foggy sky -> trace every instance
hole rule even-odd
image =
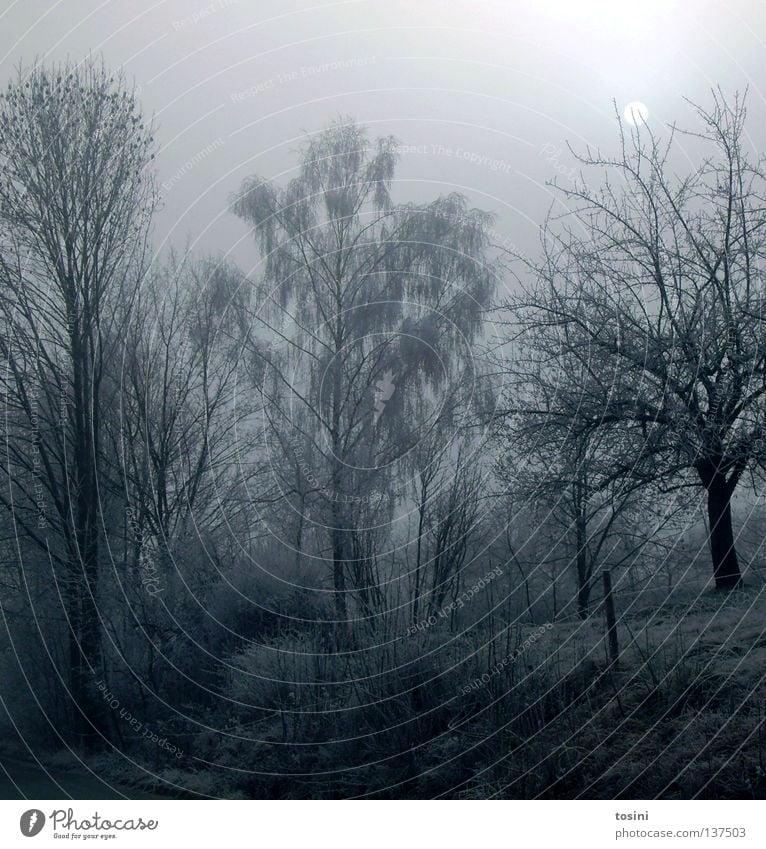
[[[748,127],[755,149],[762,150],[765,85],[761,78],[766,47],[766,14],[759,0],[730,2],[582,0],[547,0],[498,2],[374,0],[251,2],[244,0],[171,0],[120,2],[19,0],[5,5],[0,20],[0,59],[4,81],[20,60],[82,58],[91,50],[136,81],[145,111],[155,116],[160,151],[157,162],[164,203],[156,222],[156,246],[192,240],[200,250],[227,252],[249,272],[258,258],[243,224],[227,212],[227,197],[253,172],[284,183],[291,175],[301,138],[345,114],[369,126],[372,135],[394,133],[405,146],[395,188],[396,200],[423,200],[454,190],[468,194],[474,204],[497,214],[497,229],[510,246],[534,251],[537,227],[552,198],[545,180],[558,176],[564,182],[577,166],[565,144],[615,146],[616,130],[612,101],[621,109],[633,99],[646,102],[655,131],[673,119],[686,124],[691,115],[682,97],[705,103],[710,86],[720,84],[727,93],[750,86]]]

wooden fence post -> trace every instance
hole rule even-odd
[[[616,619],[613,594],[612,592],[611,575],[608,569],[602,572],[604,600],[606,616],[608,651],[610,660],[612,664],[617,665],[619,654],[618,638],[616,624]]]

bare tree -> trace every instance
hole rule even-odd
[[[428,615],[436,615],[442,609],[449,594],[459,595],[463,569],[470,562],[480,543],[481,510],[480,505],[481,493],[486,480],[486,475],[480,464],[462,452],[474,446],[463,445],[454,459],[454,465],[441,469],[443,476],[438,482],[435,494],[427,507],[425,527],[426,535],[426,564],[431,579],[426,582],[428,593]]]
[[[5,361],[2,380],[16,431],[6,442],[1,462],[10,481],[0,498],[12,510],[18,526],[60,565],[55,574],[63,596],[70,639],[71,690],[79,704],[74,713],[74,728],[81,742],[90,741],[97,710],[92,679],[100,666],[100,632],[98,604],[100,515],[104,376],[121,335],[117,305],[132,301],[140,278],[155,195],[150,165],[153,140],[134,95],[120,78],[113,78],[99,62],[21,69],[0,98],[0,270],[4,291],[0,343]]]
[[[624,434],[605,429],[576,431],[578,419],[577,400],[557,386],[562,378],[578,385],[576,363],[568,362],[564,375],[554,370],[541,371],[534,362],[536,352],[532,350],[526,371],[521,357],[516,360],[520,373],[509,391],[509,400],[517,405],[495,432],[500,451],[495,474],[512,503],[533,509],[536,519],[532,536],[550,535],[552,548],[543,557],[552,566],[558,559],[574,571],[577,611],[583,620],[589,615],[591,591],[600,579],[599,567],[627,565],[654,546],[657,537],[685,505],[671,502],[662,506],[656,489],[636,474],[635,459],[640,456],[641,445],[627,441]],[[632,532],[633,519],[640,514],[643,531],[637,535]]]
[[[487,444],[471,427],[473,420],[485,418],[492,405],[484,375],[474,372],[469,380],[454,383],[442,399],[438,416],[410,454],[408,466],[411,477],[411,514],[416,526],[410,530],[407,553],[412,549],[412,621],[416,625],[424,608],[430,613],[441,608],[447,595],[458,587],[462,569],[479,540],[482,517],[480,503],[488,476]]]
[[[167,566],[167,555],[175,538],[187,531],[193,513],[195,524],[208,529],[233,520],[245,507],[241,485],[249,476],[254,436],[252,429],[254,404],[237,394],[239,300],[247,291],[242,275],[223,259],[180,257],[172,253],[166,265],[148,278],[132,306],[119,377],[120,413],[115,448],[120,460],[120,482],[147,544]]]
[[[558,396],[549,414],[580,432],[609,432],[614,445],[630,447],[613,458],[635,477],[665,486],[701,486],[706,494],[714,577],[717,588],[735,587],[741,575],[735,548],[730,500],[745,473],[761,466],[764,459],[766,372],[765,300],[761,264],[764,254],[764,171],[743,149],[745,109],[738,96],[730,102],[714,91],[712,108],[693,107],[700,128],[683,136],[704,152],[701,165],[683,177],[675,177],[678,131],[673,127],[664,144],[645,126],[638,126],[628,137],[620,126],[620,154],[613,158],[589,150],[579,161],[604,176],[593,189],[582,180],[560,190],[570,210],[562,217],[549,219],[543,231],[543,261],[524,263],[535,281],[508,304],[515,311],[523,338],[538,351],[539,363],[558,370]],[[578,362],[574,375],[564,367],[566,362]]]

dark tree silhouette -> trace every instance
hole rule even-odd
[[[542,261],[523,263],[535,282],[507,304],[515,311],[523,338],[538,350],[538,361],[550,369],[559,364],[549,415],[580,432],[609,430],[614,446],[640,446],[640,451],[618,449],[613,461],[639,478],[666,486],[695,485],[706,491],[710,549],[717,588],[736,587],[741,577],[732,528],[731,499],[744,474],[763,466],[766,428],[766,306],[763,276],[766,182],[762,168],[744,150],[745,109],[739,97],[730,102],[714,91],[711,109],[694,107],[699,129],[683,135],[703,151],[701,165],[683,177],[676,177],[677,128],[664,144],[645,126],[638,126],[629,137],[620,129],[620,154],[613,158],[589,150],[579,159],[584,167],[604,174],[594,188],[582,180],[559,190],[569,212],[545,222]]]
[[[119,305],[131,302],[139,284],[155,195],[150,167],[153,140],[133,93],[95,61],[77,65],[21,69],[0,98],[0,274],[4,291],[0,343],[5,361],[2,380],[17,433],[4,443],[2,462],[11,484],[0,496],[22,529],[59,563],[55,575],[63,599],[70,638],[71,691],[75,704],[73,719],[78,742],[91,742],[99,704],[92,679],[99,672],[101,633],[98,608],[101,480],[104,376],[121,335]]]

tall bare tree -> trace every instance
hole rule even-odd
[[[147,543],[164,561],[176,536],[187,531],[193,513],[195,523],[205,528],[234,519],[235,513],[243,508],[243,493],[236,487],[252,458],[252,402],[237,395],[239,298],[247,292],[243,276],[227,262],[212,258],[197,259],[172,253],[167,263],[146,280],[131,309],[119,375],[120,413],[115,448],[121,459],[119,485],[125,492]]]
[[[741,577],[732,528],[731,498],[745,474],[763,466],[766,428],[766,305],[763,275],[766,180],[761,164],[745,151],[745,108],[739,96],[729,101],[714,91],[710,109],[694,106],[697,128],[683,133],[673,127],[664,143],[644,124],[627,134],[621,125],[619,155],[612,157],[588,150],[580,159],[583,168],[601,174],[591,186],[583,179],[559,189],[568,213],[548,220],[543,231],[543,260],[523,263],[535,282],[520,281],[524,292],[507,304],[514,310],[524,339],[537,348],[540,364],[559,364],[556,394],[550,413],[580,431],[610,431],[614,445],[640,445],[615,459],[636,476],[666,486],[700,486],[706,493],[711,556],[717,588],[736,587]],[[679,135],[699,153],[702,163],[683,177],[676,176],[680,166]],[[563,366],[569,361],[579,363],[574,373]]]
[[[122,306],[132,300],[140,280],[155,195],[151,169],[153,139],[135,97],[121,78],[111,76],[99,61],[79,65],[22,68],[0,97],[0,273],[4,290],[2,301],[3,378],[8,408],[16,431],[5,441],[2,463],[11,483],[0,496],[21,529],[54,559],[70,638],[71,691],[77,706],[74,712],[75,729],[81,743],[91,740],[97,710],[92,677],[100,670],[100,636],[98,603],[100,517],[104,375],[120,341]]]

